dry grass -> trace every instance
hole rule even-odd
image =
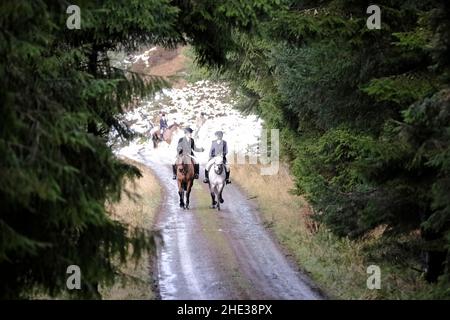
[[[160,204],[162,191],[157,180],[151,171],[143,165],[131,160],[126,159],[125,161],[134,165],[141,171],[143,177],[134,181],[126,181],[125,190],[134,194],[131,199],[124,190],[120,202],[110,207],[112,213],[114,218],[137,228],[137,226],[151,230],[153,226],[154,219]],[[130,262],[121,268],[122,272],[129,276],[129,280],[121,279],[110,288],[103,288],[101,291],[103,299],[156,299],[153,283],[153,257],[148,254],[144,254],[138,262]]]
[[[264,176],[260,174],[260,166],[252,165],[234,165],[232,168],[232,178],[238,182],[248,194],[250,198],[255,198],[260,205],[264,215],[265,221],[269,226],[280,225],[288,225],[295,229],[301,229],[305,232],[310,233],[314,229],[312,220],[310,219],[311,211],[306,202],[301,197],[293,196],[289,191],[295,186],[285,166],[281,166],[278,174],[271,176]]]
[[[295,187],[287,167],[281,167],[277,175],[269,176],[260,176],[260,165],[233,165],[231,179],[240,186],[248,194],[249,198],[255,198],[259,206],[264,221],[272,230],[276,238],[288,251],[303,270],[332,298],[355,299],[378,299],[383,298],[392,299],[411,298],[423,289],[423,283],[420,279],[412,280],[411,273],[404,270],[397,270],[387,263],[380,266],[382,271],[382,290],[368,290],[366,284],[368,275],[366,272],[367,268],[371,263],[366,258],[364,250],[365,246],[376,240],[377,237],[369,237],[363,240],[355,241],[337,238],[322,226],[315,225],[311,219],[311,210],[306,202],[302,198],[289,193]]]

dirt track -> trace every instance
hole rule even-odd
[[[176,183],[172,178],[171,167],[156,160],[154,152],[142,147],[142,151],[148,155],[137,155],[137,160],[149,166],[157,176],[163,188],[164,195],[161,209],[156,226],[162,236],[158,239],[157,258],[158,286],[161,299],[321,299],[322,296],[305,275],[297,271],[297,267],[289,261],[263,225],[254,203],[246,199],[245,195],[234,184],[226,186],[224,193],[225,202],[220,212],[209,209],[210,199],[209,192],[200,179],[195,182],[191,198],[190,210],[180,209]],[[175,52],[159,49],[151,54],[157,59],[150,61],[153,73],[167,76],[175,74],[185,67],[179,49]],[[213,98],[211,104],[218,104]],[[216,93],[208,93],[215,97]]]
[[[165,195],[157,224],[162,236],[158,246],[158,280],[161,299],[321,299],[322,297],[307,277],[296,270],[295,266],[289,261],[264,227],[253,203],[247,199],[235,185],[228,185],[224,192],[225,204],[220,212],[208,208],[209,202],[209,195],[205,186],[198,179],[191,196],[191,210],[179,209],[176,183],[171,178],[171,167],[150,161],[146,164],[154,170],[164,189]]]

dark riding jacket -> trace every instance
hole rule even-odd
[[[219,144],[216,139],[212,143],[209,154],[210,158],[212,158],[216,156],[222,155],[224,159],[225,162],[226,160],[226,156],[228,152],[227,142],[224,140]]]
[[[160,122],[160,129],[164,129],[168,128],[168,126],[167,119],[165,119],[161,117]]]
[[[189,143],[186,137],[184,137],[179,139],[177,149],[178,155],[190,155],[194,156],[194,151],[197,152],[201,152],[204,150],[201,148],[197,148],[195,145],[194,139],[191,138]]]

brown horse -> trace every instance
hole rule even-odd
[[[184,156],[179,156],[176,161],[177,175],[178,191],[180,199],[180,208],[189,209],[189,199],[194,180],[194,167],[193,160],[190,156],[186,155]]]
[[[171,143],[173,134],[181,127],[176,123],[175,123],[171,125],[164,131],[162,138],[161,135],[159,126],[157,126],[153,129],[151,131],[151,135],[154,147],[156,149],[158,145],[161,140],[163,140],[169,144],[170,145]]]

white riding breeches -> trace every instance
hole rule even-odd
[[[215,158],[211,158],[207,163],[205,167],[205,169],[209,172],[210,169],[213,164],[214,164]],[[225,164],[225,168],[228,173],[230,170],[230,168],[228,164]]]

